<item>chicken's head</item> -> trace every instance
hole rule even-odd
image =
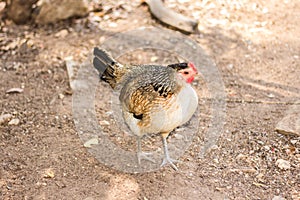
[[[178,70],[178,72],[183,78],[187,83],[191,83],[194,79],[195,75],[199,74],[198,73],[197,69],[193,63],[191,62],[189,62],[188,65],[188,67],[180,70]]]

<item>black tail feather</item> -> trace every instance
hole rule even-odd
[[[108,53],[103,50],[96,47],[94,49],[94,55],[104,61],[104,63],[111,65],[114,65],[115,64],[115,60],[110,57],[112,56],[108,55]]]
[[[107,52],[103,50],[96,47],[95,49],[94,47],[94,55],[93,64],[94,66],[97,70],[99,72],[100,78],[106,82],[107,82],[113,87],[115,86],[116,82],[115,78],[116,78],[114,73],[115,69],[114,68],[117,63]]]
[[[98,58],[96,57],[94,57],[93,62],[94,67],[96,68],[100,75],[102,75],[107,68],[107,65]]]

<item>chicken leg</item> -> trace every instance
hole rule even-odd
[[[174,163],[174,162],[178,162],[178,160],[173,160],[175,159],[170,158],[167,144],[167,138],[169,134],[170,133],[162,133],[161,136],[162,134],[162,139],[164,151],[164,158],[162,163],[161,166],[163,166],[167,164],[170,164],[173,169],[177,171],[178,169]]]
[[[141,141],[142,137],[138,136],[137,137],[137,152],[138,164],[141,165],[141,161],[142,159],[150,161],[154,163],[156,162],[152,159],[152,158],[148,157],[148,156],[153,154],[150,152],[143,152],[141,146]]]

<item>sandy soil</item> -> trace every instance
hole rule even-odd
[[[98,22],[93,21],[93,16],[80,19],[72,19],[54,25],[42,26],[27,25],[17,26],[8,21],[4,22],[0,34],[0,77],[1,115],[8,113],[21,121],[16,125],[0,124],[0,198],[5,200],[12,199],[86,199],[139,199],[143,200],[188,199],[300,199],[300,137],[281,135],[275,131],[275,126],[286,114],[289,109],[300,97],[300,68],[299,64],[300,40],[300,2],[295,0],[276,1],[249,0],[218,3],[213,1],[170,1],[165,2],[167,6],[188,16],[198,18],[200,33],[185,35],[195,41],[204,49],[218,68],[226,88],[226,122],[216,145],[203,158],[199,157],[199,152],[204,139],[203,135],[210,126],[209,95],[205,96],[207,89],[197,86],[201,109],[200,127],[189,149],[179,159],[184,162],[178,164],[178,171],[165,167],[153,172],[134,174],[119,172],[103,165],[84,147],[73,122],[72,105],[72,95],[64,59],[71,55],[75,61],[81,62],[85,60],[93,48],[115,33],[145,26],[166,27],[150,16],[146,5],[140,5],[138,0],[122,5],[109,1],[106,5],[112,8],[112,12],[106,13],[108,17]],[[151,57],[156,56],[158,62],[168,63],[177,59],[168,54],[160,51],[135,51],[120,57],[120,61],[135,63],[147,63]],[[98,121],[107,120],[112,125],[104,129],[110,133],[118,129],[110,118],[105,116],[108,102],[98,100],[96,104]],[[132,150],[130,138],[122,138],[110,136],[115,143]],[[278,159],[286,160],[291,165],[284,169],[278,168]],[[22,93],[5,93],[9,88],[24,88]],[[109,96],[110,89],[104,84],[99,84],[98,91],[106,90]],[[67,35],[56,34],[64,29],[68,31]],[[201,84],[203,77],[196,81]]]

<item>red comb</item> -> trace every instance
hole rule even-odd
[[[188,65],[190,67],[197,72],[198,71],[194,64],[191,62],[189,62]]]

